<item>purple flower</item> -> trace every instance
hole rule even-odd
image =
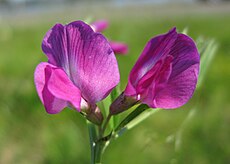
[[[119,54],[124,55],[128,53],[128,46],[124,43],[120,42],[110,41],[110,45],[113,50],[115,54]],[[109,25],[108,21],[104,20],[100,20],[96,21],[92,23],[90,24],[92,25],[90,25],[92,29],[96,32],[102,32],[106,29],[107,29]]]
[[[162,108],[166,109],[177,108],[183,105],[191,98],[196,87],[199,71],[199,65],[200,59],[198,51],[194,42],[191,38],[183,34],[177,33],[175,27],[166,34],[158,36],[153,38],[148,42],[138,60],[132,69],[129,76],[128,83],[124,92],[111,106],[110,112],[113,114],[116,114],[125,110],[129,108],[136,103],[141,102],[147,105],[152,108]]]
[[[79,111],[83,108],[90,108],[93,112],[97,113],[98,111],[96,104],[100,100],[104,99],[119,82],[119,72],[117,62],[114,54],[107,40],[102,34],[94,32],[90,26],[81,21],[76,21],[66,25],[57,24],[47,32],[42,43],[42,49],[48,58],[48,63],[43,62],[38,65],[35,71],[35,83],[38,94],[48,113],[53,114],[58,113],[68,106],[73,107]]]

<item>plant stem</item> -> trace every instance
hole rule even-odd
[[[102,156],[104,152],[105,148],[105,142],[103,141],[98,141],[100,142],[96,142],[95,145],[95,156],[94,163],[97,164],[101,164]]]
[[[91,164],[100,164],[102,159],[102,156],[107,145],[108,141],[103,139],[103,136],[106,128],[111,117],[111,115],[108,115],[108,116],[105,123],[103,127],[100,126],[98,127],[96,127],[96,125],[88,121],[87,122],[89,134],[90,143],[91,153]],[[97,128],[98,128],[99,133],[97,133]]]
[[[97,138],[96,129],[95,130],[95,125],[88,121],[87,122],[88,129],[90,142],[91,156],[91,164],[94,164],[96,152],[95,142]]]
[[[103,137],[105,131],[110,120],[112,115],[109,113],[108,117],[107,117],[105,122],[100,132],[100,138]]]

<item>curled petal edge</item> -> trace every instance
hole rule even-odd
[[[80,111],[81,96],[81,93],[79,89],[75,86],[62,69],[52,65],[48,63],[42,62],[36,67],[35,74],[35,84],[39,97],[44,105],[46,109],[47,113],[54,114],[61,112],[63,109],[69,105],[72,106],[79,111]]]

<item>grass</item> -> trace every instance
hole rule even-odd
[[[147,41],[155,35],[166,32],[175,25],[180,32],[184,27],[188,27],[190,36],[195,39],[202,34],[206,38],[215,38],[219,45],[218,51],[208,71],[201,90],[197,91],[192,100],[182,108],[177,110],[163,110],[152,116],[117,140],[113,141],[105,153],[103,161],[105,163],[153,163],[228,163],[230,160],[230,132],[229,128],[230,120],[230,85],[230,71],[229,67],[230,51],[229,43],[230,37],[230,21],[229,23],[230,16],[215,15],[197,16],[192,15],[187,17],[157,18],[145,17],[142,19],[114,19],[111,23],[110,27],[104,34],[114,40],[120,40],[129,44],[130,50],[128,56],[117,56],[120,68],[122,88],[126,85],[128,74]],[[51,22],[32,26],[21,27],[13,26],[8,27],[8,32],[4,38],[0,39],[0,92],[2,96],[0,98],[0,163],[89,163],[90,151],[87,130],[85,121],[79,113],[67,109],[57,115],[50,115],[46,114],[44,108],[39,100],[33,84],[33,73],[36,66],[39,62],[47,60],[41,51],[40,46],[43,37],[46,31],[55,23]],[[190,112],[193,107],[195,111],[193,118],[187,122],[185,126],[181,126],[184,120]],[[180,143],[175,150],[175,142]],[[0,26],[0,30],[5,30],[4,26]]]

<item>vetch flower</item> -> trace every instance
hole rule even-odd
[[[194,42],[191,38],[186,35],[182,34],[176,32],[176,28],[172,28],[167,34],[157,36],[153,38],[148,42],[139,58],[130,73],[127,86],[123,93],[114,101],[110,108],[111,114],[116,114],[121,112],[129,108],[135,104],[140,102],[146,104],[152,108],[161,108],[168,109],[177,108],[183,105],[191,98],[196,87],[199,71],[199,67],[200,59],[198,51]]]
[[[76,21],[66,25],[57,24],[47,32],[42,43],[42,49],[48,58],[48,63],[44,62],[40,63],[37,67],[34,75],[35,85],[39,96],[46,109],[47,113],[53,114],[58,113],[68,106],[74,108],[79,111],[85,110],[88,117],[97,123],[101,123],[102,116],[96,105],[96,103],[104,99],[119,82],[120,78],[117,62],[114,54],[109,43],[102,34],[94,32],[90,26],[81,21]],[[99,118],[92,118],[97,117]]]
[[[128,48],[127,44],[120,42],[110,41],[110,43],[109,41],[110,45],[112,48],[115,54],[119,54],[124,55],[128,53]],[[109,25],[108,21],[104,20],[98,20],[94,22],[90,25],[92,29],[96,32],[102,32],[106,29],[107,29]]]

